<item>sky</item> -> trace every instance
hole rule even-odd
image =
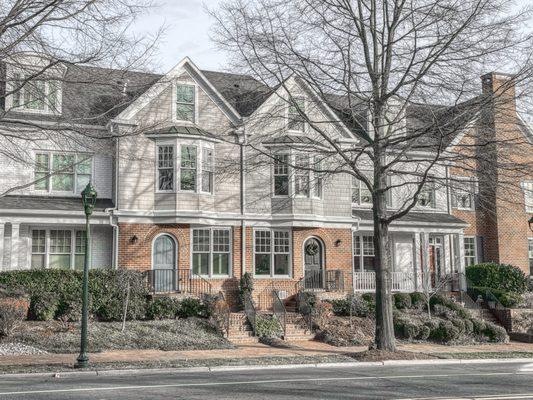
[[[220,0],[157,0],[157,6],[148,14],[140,17],[136,22],[135,31],[151,33],[159,27],[165,26],[165,37],[159,42],[154,67],[158,72],[167,72],[183,58],[188,55],[201,69],[214,70],[224,70],[226,60],[223,53],[217,51],[209,38],[209,29],[213,22],[211,18],[205,10],[205,6],[211,8],[216,7]]]

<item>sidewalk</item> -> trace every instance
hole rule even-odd
[[[317,356],[332,356],[364,351],[368,348],[364,346],[342,347],[334,347],[321,342],[312,341],[291,342],[292,348],[280,348],[272,347],[259,343],[240,345],[235,349],[183,351],[137,350],[110,351],[90,354],[91,362],[95,363],[132,362],[153,362],[202,360],[217,359],[238,359],[266,357]],[[533,344],[512,342],[507,344],[495,344],[460,346],[449,346],[434,344],[402,344],[397,347],[400,350],[430,354],[447,353],[467,353],[471,354],[493,352],[533,352]],[[78,354],[46,354],[44,355],[30,355],[0,356],[0,366],[49,365],[60,365],[73,364]]]

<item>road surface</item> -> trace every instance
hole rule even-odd
[[[533,363],[500,363],[496,361],[489,364],[378,366],[335,367],[198,372],[159,372],[147,371],[110,376],[89,374],[56,378],[39,376],[12,377],[6,376],[0,377],[0,399],[48,399],[53,400],[76,399],[118,400],[171,399],[218,399],[245,400],[266,399],[272,400],[285,399],[492,399],[533,399]]]

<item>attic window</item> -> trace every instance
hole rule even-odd
[[[195,122],[195,86],[182,84],[176,84],[176,120],[181,121]]]
[[[16,71],[12,76],[11,89],[13,92],[11,96],[11,102],[10,107],[17,111],[22,111],[42,113],[59,114],[61,111],[61,87],[60,82],[56,80],[32,79]]]

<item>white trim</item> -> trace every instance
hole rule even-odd
[[[474,257],[474,264],[471,265],[473,265],[479,262],[479,254],[477,246],[477,237],[474,235],[464,235],[463,238],[463,261],[465,266],[469,265],[471,264],[467,264],[466,259],[468,258],[466,257],[471,258],[471,256],[467,256],[466,253],[465,239],[473,239]]]
[[[325,283],[326,273],[326,249],[324,241],[318,236],[314,235],[310,235],[303,240],[301,249],[302,251],[301,255],[302,257],[302,276],[305,277],[305,245],[308,240],[313,239],[318,241],[321,248],[321,268],[323,285],[325,286],[326,282]]]
[[[174,246],[174,264],[173,269],[177,271],[179,268],[179,257],[178,259],[179,253],[179,243],[176,237],[172,234],[168,232],[160,232],[152,239],[151,248],[151,270],[154,270],[154,247],[156,240],[160,237],[165,236],[170,237],[173,242]]]
[[[36,224],[28,226],[29,248],[29,260],[28,267],[32,268],[31,261],[33,254],[39,254],[44,255],[44,263],[43,268],[47,269],[51,269],[50,264],[50,258],[51,254],[50,249],[51,238],[50,231],[66,231],[70,232],[70,253],[53,253],[56,254],[69,254],[69,270],[75,270],[75,261],[76,255],[80,255],[83,253],[76,253],[76,232],[81,231],[85,232],[86,230],[85,226],[74,227],[56,226],[40,226]],[[33,231],[45,231],[45,249],[44,253],[34,253],[32,248],[33,242]],[[92,241],[88,243],[90,249],[92,245]],[[89,268],[93,267],[92,262]],[[86,247],[85,251],[87,251]]]
[[[156,140],[155,145],[155,189],[156,187],[155,193],[176,193],[176,184],[177,178],[176,180],[177,170],[177,158],[176,147],[177,147],[175,143],[171,143],[157,142]],[[169,190],[161,190],[159,187],[159,170],[164,168],[159,168],[159,155],[160,147],[171,147],[173,150],[173,156],[172,160],[173,164],[172,171],[173,169],[173,180],[172,185],[173,189]]]
[[[252,231],[253,252],[252,253],[252,275],[254,279],[292,279],[293,273],[293,256],[292,229],[281,227],[254,227]],[[270,274],[266,275],[257,275],[256,272],[255,258],[256,254],[256,239],[255,235],[257,231],[266,231],[270,232]],[[274,232],[277,231],[288,232],[289,249],[289,253],[275,253],[274,248]],[[274,273],[275,269],[275,254],[288,254],[288,268],[289,270],[287,275],[278,275]],[[268,254],[266,253],[258,253],[261,254]]]
[[[190,270],[192,274],[194,274],[193,267],[193,257],[194,253],[193,248],[194,244],[193,233],[194,230],[209,230],[209,252],[197,252],[198,254],[209,254],[208,274],[195,274],[206,279],[226,279],[234,277],[233,270],[233,230],[231,226],[191,226],[189,231],[190,249]],[[228,274],[212,274],[213,268],[213,230],[225,230],[229,232],[229,241]]]
[[[172,85],[172,106],[171,104],[172,112],[172,122],[187,125],[193,125],[198,124],[199,114],[198,100],[199,98],[198,92],[198,88],[197,84],[186,83],[176,80]],[[194,88],[193,121],[183,120],[177,118],[177,86],[185,86]],[[186,102],[181,104],[187,104]]]

